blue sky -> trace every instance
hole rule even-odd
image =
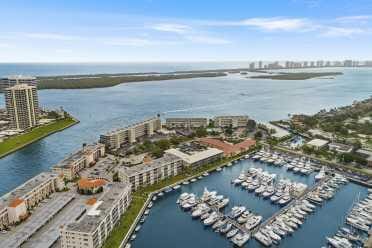
[[[272,60],[280,60],[343,59],[347,58],[360,59],[372,59],[372,0],[274,0],[259,1],[249,0],[116,0],[67,0],[59,1],[23,0],[1,0],[0,5],[0,62],[101,62],[183,61]]]

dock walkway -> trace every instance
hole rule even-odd
[[[309,193],[315,190],[316,189],[325,182],[329,180],[330,179],[326,177],[315,184],[311,187],[307,188],[303,193],[296,197],[287,205],[283,208],[281,209],[269,218],[256,227],[252,232],[255,233],[259,230],[272,222],[278,216],[285,212],[290,208],[299,200],[303,200],[306,196]]]

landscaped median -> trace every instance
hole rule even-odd
[[[61,119],[45,125],[37,127],[26,133],[14,136],[7,139],[0,143],[0,158],[5,156],[17,150],[43,138],[49,135],[63,130],[79,122],[79,121],[71,117]]]
[[[214,170],[219,167],[224,165],[245,155],[252,151],[248,151],[235,157],[221,159],[220,161],[219,161],[202,166],[196,169],[186,169],[183,173],[173,177],[164,180],[156,184],[148,186],[133,193],[132,194],[132,201],[129,208],[122,216],[118,224],[113,229],[105,243],[104,248],[119,248],[131,227],[140,213],[144,205],[150,194],[156,192],[165,188],[179,183],[186,180],[199,176],[204,173],[210,171]]]

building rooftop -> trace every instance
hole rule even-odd
[[[13,86],[6,89],[12,90],[16,90],[31,89],[36,89],[36,86],[28,85],[29,84],[19,83],[21,84],[16,84]]]
[[[172,154],[165,153],[163,157],[153,160],[146,161],[140,164],[134,166],[128,167],[123,166],[123,167],[119,168],[126,173],[126,175],[130,176],[136,174],[146,171],[152,170],[156,168],[158,168],[166,164],[173,163],[181,160],[181,158]]]
[[[122,194],[130,193],[130,184],[116,183],[114,184],[109,184],[103,188],[104,190],[100,197],[94,200],[88,200],[88,208],[86,214],[81,217],[78,221],[71,223],[65,226],[65,231],[74,231],[79,232],[90,233],[94,232],[99,225],[106,217],[112,208],[116,201],[117,201],[121,198]]]
[[[110,131],[102,135],[103,136],[109,136],[114,135],[123,131],[125,131],[129,129],[130,128],[136,127],[136,126],[144,124],[149,122],[154,121],[159,119],[158,117],[154,117],[140,122],[135,123],[125,127],[120,128],[113,130]]]
[[[270,135],[276,138],[280,139],[290,135],[290,133],[286,130],[270,123],[264,123],[263,126],[264,124],[267,128],[272,129],[276,130],[274,131],[276,132]]]
[[[3,77],[3,79],[12,80],[36,80],[36,77],[32,76],[22,75],[9,75],[11,76]]]
[[[28,193],[43,183],[49,180],[57,177],[57,174],[50,172],[43,172],[30,179],[23,184],[19,186],[13,190],[4,195],[0,198],[0,209],[2,209],[5,207],[10,205],[14,200],[19,198],[21,199]]]
[[[372,151],[365,149],[359,149],[358,148],[357,153],[364,154],[366,156],[367,156],[372,159]]]
[[[103,179],[89,179],[83,178],[78,181],[78,188],[81,189],[86,189],[95,188],[103,186],[107,183],[107,181]]]
[[[56,165],[53,167],[58,168],[70,168],[72,165],[73,164],[81,159],[84,159],[84,155],[87,155],[91,153],[103,145],[101,144],[91,144],[87,145],[83,148],[77,151],[61,161]]]
[[[223,153],[223,151],[215,148],[212,148],[204,147],[204,149],[193,150],[187,149],[187,150],[180,148],[176,148],[169,149],[165,151],[167,154],[172,154],[180,158],[189,164],[192,164],[197,162],[208,158]]]
[[[252,146],[256,145],[256,141],[252,139],[247,139],[239,143],[235,144],[231,144],[217,139],[211,138],[203,138],[199,139],[199,141],[204,144],[212,146],[218,149],[223,151],[225,155],[229,155],[232,153],[238,153],[242,151],[240,150],[245,150]]]
[[[314,139],[310,141],[306,144],[308,145],[316,147],[321,147],[329,143],[329,141],[320,139]]]

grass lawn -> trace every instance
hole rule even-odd
[[[51,134],[62,130],[76,123],[77,121],[71,118],[67,118],[62,120],[61,120],[45,125],[38,127],[33,129],[29,132],[12,137],[9,138],[0,143],[0,158],[7,155],[25,146],[42,138]]]
[[[138,194],[134,193],[132,196],[132,202],[131,202],[129,207],[126,211],[122,216],[119,222],[114,228],[105,242],[103,247],[108,248],[119,247],[123,239],[130,228],[132,224],[136,218],[144,204],[146,200],[146,197],[139,196]]]

